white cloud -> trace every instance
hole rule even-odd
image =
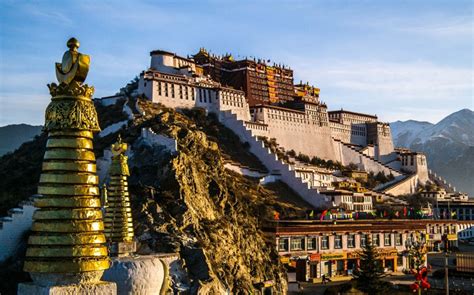
[[[321,60],[309,60],[296,57],[289,57],[290,63],[295,71],[296,77],[310,82],[321,88],[321,94],[322,100],[328,103],[329,108],[342,107],[346,108],[355,107],[359,111],[365,111],[384,115],[383,120],[403,119],[408,114],[414,115],[412,119],[420,119],[435,122],[451,112],[467,107],[472,109],[474,88],[472,81],[473,75],[473,70],[469,68],[459,68],[437,65],[427,62],[400,63],[381,61]]]
[[[426,36],[438,37],[442,38],[451,37],[464,38],[462,37],[469,38],[472,40],[474,31],[474,20],[471,18],[456,18],[454,19],[438,19],[427,24],[418,22],[417,24],[407,25],[406,23],[396,27],[398,31],[413,33]]]
[[[40,1],[40,3],[14,3],[18,8],[33,17],[38,19],[42,19],[48,22],[63,26],[70,26],[74,23],[72,19],[67,14],[62,12],[60,8],[56,7],[56,9],[52,9],[46,5],[42,5]],[[58,2],[57,5],[61,5]]]
[[[361,91],[369,93],[391,93],[396,94],[399,99],[410,99],[414,96],[421,98],[426,98],[441,99],[454,94],[452,93],[465,93],[473,90],[472,79],[473,72],[472,69],[455,68],[442,66],[437,66],[433,64],[424,62],[404,63],[376,62],[334,61],[315,62],[313,63],[305,61],[304,63],[296,62],[292,63],[298,75],[311,80],[348,90]]]

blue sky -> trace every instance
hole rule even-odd
[[[90,55],[92,59],[87,83],[96,87],[96,97],[111,95],[149,65],[149,52],[154,49],[165,49],[184,55],[195,53],[202,46],[217,54],[232,53],[236,56],[254,56],[289,65],[295,72],[295,81],[307,81],[321,88],[321,97],[328,105],[329,109],[344,109],[375,114],[383,121],[415,119],[436,122],[451,113],[463,108],[474,109],[473,94],[473,1],[241,1],[14,1],[0,0],[0,126],[16,123],[42,124],[45,109],[50,100],[46,84],[55,81],[54,62],[60,61],[68,38],[75,35],[81,42],[80,51]]]

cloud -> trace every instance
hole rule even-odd
[[[396,94],[399,99],[410,99],[414,96],[421,98],[441,99],[451,96],[455,93],[463,93],[472,92],[474,86],[472,84],[472,69],[464,68],[456,68],[444,66],[440,66],[427,62],[400,63],[379,61],[350,61],[336,60],[329,61],[328,60],[321,62],[292,62],[298,75],[317,82],[326,84],[351,91],[362,91],[368,93],[391,93]]]
[[[465,37],[472,41],[473,36],[474,32],[474,20],[471,18],[455,18],[457,19],[444,20],[438,21],[427,25],[421,24],[409,26],[405,25],[397,26],[397,31],[412,33],[425,36],[437,37],[444,38],[449,37],[453,37],[460,38]]]
[[[48,5],[42,5],[39,3],[34,4],[32,3],[26,3],[22,4],[18,3],[13,4],[18,5],[18,9],[23,10],[27,14],[35,18],[43,20],[57,25],[66,26],[70,26],[74,23],[72,19],[65,13],[61,11],[62,9],[56,6],[55,9],[51,9]],[[59,3],[56,3],[57,6]]]
[[[297,57],[290,57],[296,77],[314,84],[321,88],[321,98],[328,103],[330,109],[337,107],[354,108],[358,111],[365,111],[371,113],[387,114],[387,118],[381,118],[387,120],[392,118],[395,109],[401,117],[408,113],[425,120],[436,121],[454,111],[467,107],[473,108],[473,99],[474,87],[472,83],[473,72],[472,68],[460,68],[438,65],[428,62],[401,63],[381,61],[325,60],[308,60]]]

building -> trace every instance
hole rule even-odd
[[[426,157],[423,153],[417,152],[413,152],[409,151],[411,152],[406,152],[400,153],[401,163],[401,170],[406,171],[412,173],[416,173],[418,176],[418,180],[421,184],[425,184],[429,180],[427,162]]]
[[[469,199],[467,194],[463,193],[455,192],[448,192],[443,188],[436,188],[435,190],[431,190],[423,191],[419,194],[424,197],[433,199],[434,201],[445,202],[465,202],[469,203]]]
[[[308,183],[311,187],[319,189],[324,188],[332,188],[333,184],[332,183],[334,179],[333,175],[333,171],[315,166],[309,165],[303,165],[305,166],[297,165],[299,166],[294,166],[294,170],[296,174],[296,176],[302,178],[303,182]]]
[[[348,111],[342,109],[337,111],[329,111],[328,114],[329,119],[331,128],[333,132],[333,137],[337,138],[346,143],[350,143],[359,145],[364,146],[368,144],[367,139],[367,124],[377,122],[378,118],[374,115],[370,115]]]
[[[354,268],[360,263],[359,254],[362,246],[370,240],[376,245],[381,257],[380,262],[386,271],[391,272],[401,271],[409,268],[410,263],[407,253],[407,241],[426,240],[426,225],[418,222],[404,221],[372,220],[360,221],[338,221],[336,224],[332,222],[292,222],[278,221],[278,227],[267,228],[269,237],[275,240],[281,261],[288,266],[290,271],[296,271],[296,277],[298,281],[308,281],[316,278],[320,278],[323,274],[330,277],[339,276],[350,276]]]
[[[141,73],[138,85],[138,93],[145,96],[152,101],[173,108],[189,108],[200,107],[212,112],[218,113],[220,111],[233,110],[240,119],[247,121],[250,119],[249,114],[249,108],[243,91],[223,86],[216,82],[205,77],[196,74],[196,67],[189,64],[189,60],[179,58],[162,51],[154,51],[150,54],[152,56],[150,69]],[[179,61],[183,60],[182,65]]]
[[[373,197],[371,193],[357,192],[339,189],[334,189],[332,190],[326,190],[320,191],[325,195],[329,196],[333,207],[340,208],[344,209],[347,212],[373,212]]]
[[[353,164],[360,170],[394,176],[394,180],[377,189],[382,194],[395,196],[413,193],[430,179],[438,177],[427,169],[426,157],[422,154],[400,149],[394,149],[389,125],[378,120],[377,116],[344,110],[328,111],[327,105],[320,100],[320,89],[305,83],[293,84],[293,71],[287,67],[274,64],[269,66],[269,61],[245,59],[235,60],[232,55],[216,56],[202,49],[191,58],[179,56],[168,51],[156,50],[150,53],[151,59],[150,68],[140,74],[137,94],[168,107],[179,109],[199,107],[216,114],[220,122],[232,130],[246,143],[265,138],[275,140],[281,150],[293,150],[297,153],[339,163],[346,166]],[[290,178],[299,178],[291,180],[309,183],[311,187],[328,186],[322,178],[319,184],[317,179],[309,180],[298,175],[307,175],[306,171],[298,171]]]
[[[469,220],[474,220],[474,201],[471,200],[455,201],[448,199],[443,200],[439,200],[436,202],[433,210],[436,217],[440,219]]]
[[[469,225],[465,222],[456,221],[410,220],[403,219],[393,220],[375,220],[341,220],[336,222],[330,221],[278,221],[278,225],[270,226],[265,229],[269,238],[275,241],[281,262],[287,265],[289,272],[294,271],[298,281],[307,281],[320,278],[323,274],[330,277],[339,276],[350,276],[354,268],[360,263],[359,254],[363,245],[370,239],[376,245],[381,257],[380,261],[386,272],[401,272],[414,266],[408,254],[409,244],[414,241],[420,241],[424,243],[427,251],[440,251],[444,246],[442,239],[445,234],[451,247],[457,246],[457,233],[463,232],[464,228],[468,226],[472,227],[474,223]]]
[[[429,251],[433,251],[435,252],[440,251],[444,248],[444,244],[443,237],[447,240],[449,248],[458,247],[458,241],[464,239],[468,238],[468,234],[471,232],[474,225],[474,221],[472,222],[468,221],[448,220],[426,220],[426,228],[428,236],[427,243],[427,247]]]
[[[216,56],[208,53],[205,49],[201,48],[199,52],[193,56],[195,63],[201,67],[205,75],[209,75],[212,79],[222,84],[244,91],[247,97],[248,103],[252,106],[256,104],[271,104],[281,102],[291,101],[295,95],[293,84],[293,71],[285,67],[274,64],[270,65],[270,61],[266,61],[262,59],[256,60],[245,59],[236,61],[230,53],[223,56]]]

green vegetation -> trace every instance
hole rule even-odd
[[[344,167],[340,162],[336,161],[329,160],[325,160],[315,156],[311,158],[307,155],[305,155],[301,153],[297,154],[294,150],[291,150],[287,152],[288,156],[296,159],[301,162],[312,165],[331,170],[338,170],[343,171]]]
[[[438,186],[434,183],[428,180],[425,184],[425,185],[420,187],[421,190],[432,192],[436,191],[440,191],[441,189],[442,188]]]
[[[369,239],[364,247],[362,247],[362,251],[360,254],[360,265],[353,272],[353,277],[356,283],[356,286],[358,290],[365,292],[370,295],[375,295],[382,294],[389,290],[389,286],[387,282],[383,281],[382,279],[385,275],[381,264],[380,259],[377,248],[373,245]]]
[[[420,192],[417,192],[417,193],[409,195],[401,196],[399,197],[404,200],[408,203],[408,206],[415,209],[416,210],[421,210],[422,208],[426,208],[430,203],[432,206],[433,199],[427,197],[423,197]]]
[[[385,183],[394,180],[395,177],[391,173],[387,176],[384,172],[379,172],[376,174],[372,171],[368,173],[368,176],[367,181],[361,181],[362,186],[363,186],[368,189],[374,189],[377,185]]]
[[[275,138],[271,138],[269,139],[266,137],[258,137],[258,139],[263,141],[264,145],[271,150],[271,152],[277,155],[278,159],[287,163],[290,163],[290,160],[287,154],[285,153],[284,148],[280,147],[279,146]]]

